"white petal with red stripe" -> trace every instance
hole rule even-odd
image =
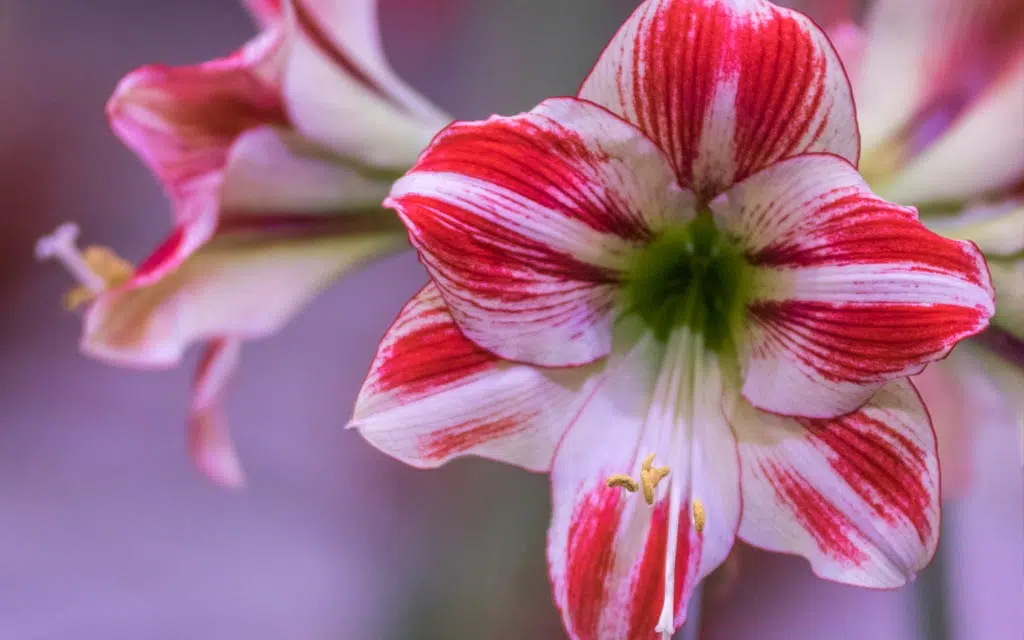
[[[666,638],[685,621],[689,597],[695,585],[726,558],[732,546],[740,512],[736,445],[721,408],[722,381],[716,363],[700,346],[699,338],[682,329],[662,345],[648,333],[637,339],[621,339],[628,328],[617,328],[616,351],[610,356],[607,371],[561,443],[552,469],[553,519],[549,535],[549,566],[557,602],[570,635],[575,640],[605,640]],[[654,505],[648,505],[642,496],[605,485],[611,474],[637,475],[641,462],[650,452],[655,454],[654,466],[668,465],[670,472],[654,489]]]
[[[753,298],[749,304],[743,395],[757,407],[782,414],[828,417],[854,410],[885,382],[919,372],[927,363],[944,357],[959,340],[983,330],[993,313],[993,290],[983,257],[974,245],[937,236],[921,225],[914,210],[892,205],[874,196],[852,166],[842,159],[826,155],[810,155],[784,161],[734,186],[710,205],[717,218],[745,251],[753,268]]]
[[[196,183],[220,174],[232,144],[245,130],[262,125],[283,125],[288,121],[278,90],[270,78],[277,74],[281,61],[282,40],[278,32],[266,32],[231,56],[191,66],[171,67],[152,65],[138,69],[121,80],[106,107],[111,128],[126,145],[140,156],[176,200],[184,199],[196,191]],[[178,212],[177,219],[184,223],[182,212]]]
[[[885,386],[861,409],[842,417],[830,419],[792,419],[761,412],[739,399],[729,416],[737,438],[742,471],[743,513],[738,536],[744,541],[769,550],[799,554],[809,560],[816,575],[859,586],[890,588],[903,585],[931,561],[939,536],[939,475],[935,439],[926,410],[909,380],[901,380]]]
[[[504,358],[543,365],[564,366],[588,362],[607,354],[620,275],[633,253],[670,220],[685,220],[694,214],[692,195],[679,189],[665,157],[635,128],[593,104],[569,98],[547,100],[532,111],[515,117],[496,117],[481,123],[455,123],[439,135],[408,174],[396,183],[387,204],[397,209],[409,229],[411,239],[466,336]]]
[[[429,284],[406,305],[382,341],[371,369],[360,392],[351,423],[373,445],[404,462],[419,467],[435,467],[456,456],[472,454],[515,464],[537,471],[549,470],[556,446],[602,368],[600,364],[564,370],[544,369],[503,361],[465,338],[454,322],[435,285]]]
[[[805,16],[761,0],[647,0],[619,30],[580,89],[579,96],[605,106],[640,127],[669,155],[682,184],[709,200],[733,183],[782,159],[807,152],[831,152],[857,162],[859,143],[851,90],[840,61],[825,35]]]

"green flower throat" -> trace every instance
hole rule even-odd
[[[750,269],[743,254],[731,240],[716,227],[710,212],[702,212],[693,221],[664,230],[649,244],[638,252],[626,273],[624,284],[626,313],[638,315],[659,340],[665,341],[674,330],[685,327],[702,336],[705,346],[717,352],[734,351],[736,337],[741,327],[750,292]]]

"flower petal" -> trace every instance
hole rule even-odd
[[[242,0],[246,7],[259,24],[264,27],[270,27],[279,23],[283,17],[283,13],[282,0]]]
[[[665,346],[648,335],[632,341],[619,341],[608,361],[607,372],[559,447],[552,470],[553,517],[548,544],[549,567],[557,601],[570,636],[575,640],[650,639],[657,629],[665,638],[685,622],[688,598],[696,584],[725,560],[733,543],[740,512],[737,457],[734,439],[721,411],[721,379],[714,361],[702,361],[692,336],[679,333]],[[654,504],[605,483],[610,474],[635,475],[647,453],[655,452],[655,465],[669,465],[670,474],[655,486]],[[664,598],[670,584],[672,598]]]
[[[910,382],[902,379],[885,386],[864,407],[846,416],[824,420],[788,418],[761,412],[739,399],[729,416],[738,441],[742,472],[743,513],[738,536],[745,542],[770,550],[798,554],[808,559],[817,576],[860,586],[887,588],[902,586],[927,564],[935,551],[939,533],[939,475],[935,439],[925,407]]]
[[[879,185],[879,192],[889,199],[911,203],[937,203],[969,200],[1024,184],[1024,46],[1016,59],[984,93],[976,97],[966,111],[950,124],[949,129],[909,163],[889,182]]]
[[[437,466],[456,456],[477,455],[513,464],[535,471],[548,471],[556,446],[593,382],[596,366],[560,370],[544,369],[503,361],[466,339],[455,324],[435,284],[429,284],[408,303],[385,336],[357,400],[351,427],[357,429],[374,446],[406,463],[422,468]]]
[[[1012,428],[1018,421],[1011,408],[1015,398],[1024,403],[1024,388],[1008,393],[1000,389],[997,380],[998,371],[986,365],[990,354],[972,341],[968,341],[953,351],[947,359],[931,365],[912,380],[931,416],[937,440],[941,474],[942,497],[946,501],[961,497],[969,490],[974,473],[972,459],[974,455],[974,444],[984,428]]]
[[[989,203],[968,207],[958,215],[930,218],[926,219],[929,228],[947,237],[974,242],[987,256],[998,256],[1013,257],[1024,252],[1024,198],[1016,198],[994,203]]]
[[[193,391],[192,404],[188,421],[188,446],[190,454],[200,471],[215,483],[228,488],[237,489],[245,486],[245,478],[220,408],[222,396],[239,360],[241,341],[228,338],[219,338],[211,341],[206,348],[197,368]]]
[[[863,146],[866,152],[898,134],[926,111],[929,105],[948,97],[976,93],[978,84],[990,80],[992,68],[996,68],[1024,34],[1019,0],[877,0],[873,4],[866,23],[867,42],[864,49],[865,54],[854,81]]]
[[[186,200],[196,189],[196,183],[209,183],[212,176],[219,176],[232,143],[247,129],[266,124],[285,124],[286,116],[277,90],[269,78],[280,64],[281,39],[276,32],[266,32],[229,57],[191,66],[179,67],[149,66],[134,71],[121,81],[107,105],[107,114],[112,128],[125,144],[141,157],[176,200]],[[179,207],[176,217],[180,223],[188,214]]]
[[[222,215],[227,218],[239,213],[247,215],[262,213],[299,212],[330,214],[339,210],[356,211],[378,209],[397,176],[382,175],[378,172],[369,172],[362,166],[337,157],[287,129],[275,127],[260,127],[243,133],[233,146],[228,157],[220,196]]]
[[[993,313],[993,290],[983,257],[973,244],[945,239],[921,226],[914,211],[875,198],[852,166],[842,159],[826,155],[811,155],[784,161],[740,183],[711,204],[713,211],[745,250],[754,270],[754,291],[748,318],[749,335],[743,394],[755,407],[788,415],[830,417],[854,410],[888,380],[918,373],[926,363],[944,357],[959,340],[983,330]]]
[[[693,216],[692,197],[678,187],[663,155],[638,130],[593,104],[569,98],[546,100],[533,111],[513,117],[495,117],[485,122],[453,124],[438,136],[410,173],[396,183],[386,205],[395,207],[408,227],[413,243],[463,331],[477,344],[507,359],[542,365],[563,366],[589,362],[608,353],[618,278],[630,255],[670,218]]]
[[[579,96],[605,106],[641,128],[668,153],[682,183],[708,201],[733,183],[780,160],[807,152],[831,152],[857,163],[859,142],[850,87],[840,61],[825,35],[805,16],[761,0],[650,0],[641,5],[617,33],[580,89]]]
[[[992,280],[999,302],[993,321],[998,326],[1013,335],[1019,340],[1024,341],[1024,257],[1019,257],[1014,260],[993,260],[990,265]]]
[[[283,83],[284,101],[298,131],[340,155],[379,168],[404,170],[413,164],[418,154],[450,119],[405,85],[388,66],[381,51],[376,22],[376,2],[291,0],[286,8],[286,30],[290,45]]]
[[[283,221],[270,216],[257,216],[247,228],[239,219],[174,269],[156,278],[135,278],[123,286],[101,295],[86,314],[81,349],[96,358],[130,366],[171,366],[179,361],[185,348],[192,342],[226,336],[250,338],[263,337],[276,331],[312,297],[345,270],[371,258],[404,247],[404,238],[389,227],[387,213],[378,211],[371,214],[331,217],[314,216],[308,222],[297,216],[284,216]]]

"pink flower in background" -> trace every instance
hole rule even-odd
[[[858,135],[849,83],[828,40],[806,17],[759,0],[652,0],[641,5],[610,43],[576,97],[547,100],[528,114],[452,125],[436,138],[409,173],[395,184],[387,203],[398,211],[433,281],[406,306],[383,339],[350,423],[377,447],[413,465],[432,468],[457,455],[475,454],[550,473],[554,489],[548,560],[555,594],[571,637],[581,639],[668,637],[685,620],[688,596],[697,583],[724,560],[737,537],[756,546],[803,555],[822,577],[863,586],[900,586],[929,561],[938,537],[938,469],[929,416],[907,377],[948,354],[957,341],[984,329],[993,311],[992,288],[983,258],[972,244],[941,238],[919,224],[916,212],[875,197],[857,172]]]
[[[189,425],[190,449],[201,469],[217,482],[238,487],[243,476],[217,406],[238,357],[241,340],[272,335],[312,297],[347,269],[369,259],[408,246],[403,226],[379,205],[393,183],[449,119],[401,81],[386,63],[377,30],[376,0],[296,0],[292,2],[250,0],[247,4],[262,25],[262,32],[237,52],[223,59],[185,67],[146,66],[123,78],[107,107],[112,128],[146,163],[162,183],[173,205],[174,227],[169,236],[137,270],[105,250],[93,246],[80,255],[74,247],[76,229],[67,226],[40,244],[41,255],[62,257],[84,284],[68,299],[73,305],[95,297],[85,314],[82,350],[90,356],[131,367],[166,367],[178,364],[190,343],[207,343],[197,373]]]
[[[919,207],[926,226],[947,237],[974,241],[986,255],[998,301],[991,334],[979,344],[964,345],[958,357],[924,373],[921,388],[936,420],[944,462],[949,489],[961,490],[967,483],[970,434],[963,431],[985,424],[1024,426],[1024,360],[1010,355],[1024,352],[1024,54],[1024,4],[1017,0],[874,0],[861,27],[849,17],[835,17],[835,2],[822,0],[816,8],[830,32],[851,75],[863,142],[861,171],[874,190],[893,202]]]

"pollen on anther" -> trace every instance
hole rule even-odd
[[[670,471],[669,467],[653,467],[653,462],[655,457],[655,453],[650,453],[642,462],[640,475],[645,501],[650,505],[654,505],[655,493],[655,489],[660,482],[662,480],[669,475]]]
[[[639,488],[638,483],[630,476],[623,474],[614,474],[607,478],[606,483],[608,487],[617,487],[622,488],[631,493],[636,492]]]
[[[693,518],[694,526],[698,534],[702,534],[706,523],[706,514],[702,502],[697,499],[693,499],[692,506]]]

